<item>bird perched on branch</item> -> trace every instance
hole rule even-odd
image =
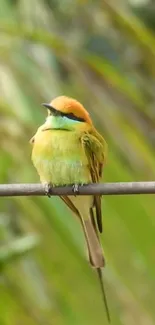
[[[61,198],[79,219],[83,229],[86,241],[90,263],[97,271],[99,277],[107,314],[108,320],[110,319],[103,283],[101,268],[105,266],[105,261],[99,239],[98,230],[101,234],[102,230],[101,195],[91,196],[85,196],[75,195],[78,190],[78,185],[93,183],[98,183],[101,179],[103,167],[106,159],[107,146],[105,141],[101,135],[96,130],[88,113],[81,103],[74,99],[63,96],[59,96],[51,101],[49,104],[42,104],[48,111],[48,115],[44,124],[39,127],[35,135],[30,141],[33,145],[32,156],[32,160],[43,184],[47,184],[47,194],[50,195],[50,186],[73,185],[74,196],[61,196]]]

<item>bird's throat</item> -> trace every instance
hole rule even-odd
[[[73,120],[71,120],[64,116],[55,116],[52,115],[48,116],[44,125],[46,130],[52,129],[55,130],[59,130],[74,131],[75,128],[78,122]]]

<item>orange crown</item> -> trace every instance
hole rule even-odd
[[[67,114],[71,113],[75,115],[76,117],[84,119],[87,123],[92,124],[92,122],[88,112],[86,110],[81,103],[76,100],[75,99],[64,96],[59,96],[52,100],[49,104],[50,105],[57,110],[62,112],[63,113]]]

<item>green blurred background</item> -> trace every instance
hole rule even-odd
[[[154,1],[134,1],[130,2],[123,0],[108,1],[74,0],[0,0],[0,183],[34,183],[39,181],[37,174],[31,162],[31,146],[28,141],[34,134],[38,126],[43,123],[46,113],[40,103],[47,102],[59,95],[73,96],[83,103],[90,113],[97,128],[105,137],[109,146],[108,162],[104,172],[104,181],[125,181],[154,180],[155,174],[155,46],[155,6]],[[0,325],[64,325],[99,325],[107,323],[99,286],[95,272],[90,268],[87,262],[83,235],[79,224],[59,198],[33,197],[0,198]],[[138,325],[155,325],[155,211],[153,195],[107,196],[103,198],[103,214],[104,230],[102,241],[107,261],[107,265],[104,271],[105,285],[113,324]]]

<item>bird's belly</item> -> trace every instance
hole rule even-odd
[[[62,160],[55,160],[57,159],[50,161],[49,160],[43,161],[42,159],[41,164],[42,171],[40,174],[42,183],[43,182],[50,182],[54,185],[78,184],[85,184],[91,181],[90,180],[90,179],[87,166],[83,165],[80,161],[70,161],[67,159],[62,158],[64,159]]]
[[[44,135],[44,139],[38,143],[35,143],[32,154],[32,159],[35,166],[40,176],[41,182],[45,183],[46,182],[50,183],[54,185],[79,184],[86,184],[91,182],[89,169],[88,166],[88,161],[80,141],[69,135],[65,138],[61,136],[53,133],[52,136],[48,137]]]

